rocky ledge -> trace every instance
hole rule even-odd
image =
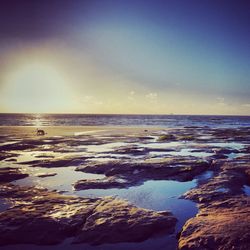
[[[49,191],[45,189],[22,187],[9,184],[3,184],[0,188],[0,197],[6,199],[11,203],[11,207],[0,213],[0,245],[28,243],[44,245],[45,244],[56,244],[61,242],[68,237],[73,237],[73,243],[85,243],[94,244],[125,242],[133,242],[142,241],[160,232],[173,233],[177,219],[169,212],[156,212],[136,207],[123,200],[117,199],[113,197],[95,198],[81,198],[62,195],[56,192]]]
[[[250,167],[248,158],[238,158],[232,162],[218,162],[214,177],[196,188],[191,190],[184,195],[185,198],[193,200],[197,202],[199,206],[199,212],[195,218],[192,218],[186,222],[180,234],[179,243],[179,249],[184,250],[212,249],[217,250],[226,250],[230,249],[245,250],[250,249],[250,197],[245,194],[243,189],[244,185],[249,185],[249,171]]]
[[[199,213],[196,217],[189,220],[183,227],[179,242],[179,249],[184,250],[192,249],[193,250],[207,249],[226,250],[231,249],[246,250],[250,249],[250,198],[243,196],[235,196],[235,197],[214,202],[200,209]]]
[[[1,167],[3,168],[0,168],[0,183],[9,182],[20,179],[24,178],[28,176],[28,174],[26,174],[22,173],[18,168],[5,167]]]
[[[211,167],[210,162],[202,160],[198,160],[194,157],[177,157],[173,158],[168,157],[170,158],[166,158],[140,162],[129,162],[117,160],[116,161],[100,162],[90,162],[83,165],[77,167],[75,171],[80,171],[88,173],[101,174],[105,175],[105,177],[101,179],[85,180],[87,179],[80,180],[74,184],[74,188],[79,190],[82,189],[96,189],[117,188],[126,188],[132,186],[141,184],[147,180],[166,180],[168,179],[182,181],[187,181],[191,180],[196,176],[202,173]]]

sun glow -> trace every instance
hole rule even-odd
[[[4,102],[8,109],[17,112],[30,112],[39,113],[48,112],[49,109],[58,112],[65,111],[66,108],[72,100],[72,97],[69,82],[63,73],[58,68],[51,64],[44,62],[32,62],[22,64],[16,67],[16,69],[8,72],[5,77],[4,83],[5,83],[1,91],[4,98]]]

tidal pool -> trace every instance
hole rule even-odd
[[[133,146],[132,145],[134,144],[130,144],[125,142],[115,142],[111,143],[107,143],[98,145],[87,145],[86,147],[88,152],[95,153],[109,152],[110,151],[113,149],[129,145]]]
[[[137,206],[154,210],[159,211],[165,210],[169,210],[178,217],[180,223],[188,217],[196,213],[196,207],[194,203],[188,200],[178,199],[178,197],[190,189],[196,186],[196,182],[195,180],[187,182],[181,182],[169,180],[161,180],[153,181],[150,180],[138,186],[133,186],[126,189],[91,189],[87,190],[75,191],[73,193],[79,196],[97,197],[106,196],[116,196],[123,199],[126,199]]]
[[[209,143],[206,145],[211,146],[225,148],[231,148],[236,150],[240,150],[244,148],[244,144],[236,142],[216,142],[214,143]]]
[[[48,181],[55,179],[62,178],[59,174],[56,176],[40,178],[39,184],[42,186],[60,190],[61,188],[68,191],[64,194],[71,194],[86,197],[116,196],[120,198],[125,199],[134,204],[140,207],[158,211],[167,210],[171,211],[178,220],[174,234],[168,235],[161,234],[139,243],[129,243],[105,244],[98,246],[91,246],[87,244],[80,244],[74,245],[70,244],[71,239],[66,240],[64,243],[54,246],[39,246],[23,244],[25,245],[16,245],[8,246],[8,250],[54,250],[61,249],[78,250],[82,249],[87,250],[125,250],[129,249],[134,250],[138,250],[165,249],[172,250],[176,249],[177,242],[176,235],[181,229],[185,222],[190,218],[195,216],[197,212],[197,208],[195,203],[191,201],[177,198],[190,189],[196,186],[198,180],[195,180],[187,182],[181,182],[168,180],[154,181],[147,181],[143,184],[139,186],[135,186],[125,189],[109,189],[105,190],[101,189],[97,189],[77,191],[72,190],[70,186],[72,182],[72,177],[69,178],[67,171],[71,171],[64,168],[62,172],[66,171],[64,178],[64,182],[69,182],[61,186],[55,181]],[[28,177],[27,178],[14,182],[18,185],[27,183],[28,178],[30,182],[35,182],[34,178]],[[86,174],[79,172],[75,173],[79,175],[85,175],[86,179]],[[90,174],[90,178],[95,177]],[[59,168],[53,170],[59,170]],[[210,176],[208,175],[202,178]]]
[[[75,166],[51,168],[32,167],[31,165],[22,165],[21,169],[24,173],[28,173],[30,176],[23,179],[12,182],[17,185],[34,185],[65,193],[67,195],[73,195],[85,197],[92,197],[115,196],[119,198],[124,199],[139,207],[159,211],[166,210],[171,211],[178,220],[175,232],[171,235],[159,235],[140,243],[130,243],[106,244],[99,246],[90,246],[86,244],[70,245],[71,238],[67,240],[63,243],[55,246],[44,246],[24,245],[8,246],[8,249],[32,250],[40,249],[44,250],[51,249],[63,249],[76,250],[80,249],[91,250],[117,250],[123,249],[138,250],[165,249],[172,250],[176,249],[177,242],[176,235],[181,229],[186,221],[197,214],[197,208],[195,203],[189,200],[181,199],[179,197],[202,181],[209,179],[213,175],[213,171],[208,171],[199,176],[194,181],[181,182],[170,180],[149,180],[140,185],[122,189],[93,189],[77,191],[73,189],[73,184],[79,180],[86,179],[101,179],[105,175],[94,174],[90,174],[79,171],[75,171]],[[46,157],[75,156],[89,156],[88,161],[104,161],[118,159],[131,160],[135,161],[142,160],[146,157],[160,157],[164,155],[177,156],[194,156],[200,158],[204,158],[212,155],[211,153],[203,152],[192,152],[197,144],[190,142],[166,142],[132,143],[118,141],[97,145],[80,145],[72,146],[72,149],[77,149],[78,152],[71,152],[59,153],[51,151],[43,151],[21,152],[21,155],[17,157],[17,163],[34,160],[43,159],[42,156]],[[124,146],[145,148],[152,151],[148,154],[135,155],[131,154],[116,154],[115,150]],[[50,174],[54,173],[57,175],[40,178],[36,176],[43,173]],[[174,151],[162,152],[162,149],[172,149]]]
[[[164,152],[157,152],[159,151],[150,152],[150,155],[153,157],[158,156],[156,157],[165,156],[190,156],[202,158],[205,158],[213,155],[213,153],[201,152],[195,152],[191,151],[194,149],[187,148],[183,148],[178,151]]]
[[[28,173],[30,176],[26,177],[26,178],[11,182],[14,184],[24,186],[30,185],[29,186],[35,185],[46,188],[50,190],[56,190],[62,192],[66,192],[69,194],[73,194],[72,184],[79,180],[86,179],[94,179],[103,178],[104,176],[105,175],[101,175],[79,172],[81,171],[75,171],[75,167],[71,167],[49,168],[42,168],[36,167],[36,168],[25,166],[21,169],[24,173]],[[56,173],[56,175],[54,176],[50,176],[41,178],[36,176],[36,175],[41,174],[43,173]]]
[[[243,186],[245,194],[248,196],[250,196],[250,186],[246,185],[244,185],[244,188]]]
[[[0,212],[2,212],[9,208],[10,207],[10,203],[5,200],[7,199],[0,198]]]

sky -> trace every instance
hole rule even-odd
[[[184,1],[178,0],[143,0],[100,0],[1,0],[0,5],[0,112],[53,113],[172,114],[250,115],[250,2],[241,0],[195,0]]]

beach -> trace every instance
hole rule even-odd
[[[0,198],[2,202],[0,217],[0,249],[150,249],[163,249],[167,245],[169,249],[206,249],[212,246],[216,249],[249,249],[249,212],[249,184],[250,128],[246,126],[238,127],[185,126],[173,128],[161,126],[102,126],[50,126],[38,127],[46,132],[44,136],[36,136],[36,126],[0,126],[1,167],[0,172],[1,179]],[[241,248],[236,248],[239,240]]]
[[[0,15],[0,229],[0,250],[250,250],[250,32],[250,1],[212,0],[208,1],[134,0],[35,0],[1,0]]]

